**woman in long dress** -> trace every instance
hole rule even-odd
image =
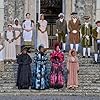
[[[16,18],[14,21],[14,25],[13,26],[15,33],[15,38],[16,42],[15,40],[16,46],[16,53],[17,55],[20,54],[21,50],[21,28],[22,30],[20,23],[19,25],[19,20]]]
[[[48,48],[49,47],[48,44],[48,40],[47,27],[47,22],[44,18],[44,16],[45,15],[41,14],[40,19],[38,22],[38,29],[37,42],[37,47],[40,47],[38,46],[42,44],[44,47],[44,48]]]
[[[4,71],[4,37],[3,39],[0,32],[0,71]]]
[[[51,68],[50,82],[51,89],[52,88],[58,88],[58,89],[63,87],[64,83],[64,77],[63,73],[64,63],[64,56],[63,52],[60,51],[60,47],[58,43],[55,45],[55,50],[50,54]]]
[[[33,33],[34,25],[34,21],[30,19],[30,13],[27,13],[26,15],[26,19],[24,20],[22,25],[23,31],[23,43],[24,41],[23,45],[27,47],[29,52],[32,47],[33,43]]]
[[[32,87],[34,89],[43,90],[49,88],[49,73],[50,72],[49,68],[50,70],[48,62],[48,57],[46,53],[44,53],[44,47],[43,46],[39,46],[39,52],[35,54],[34,60],[33,73],[32,84],[33,82]]]
[[[32,84],[31,79],[32,78],[31,75],[31,68],[30,64],[32,63],[32,59],[31,58],[27,53],[27,48],[24,48],[23,46],[22,50],[22,54],[19,55],[17,61],[17,62],[19,66],[18,67],[17,80],[17,84],[16,84],[18,87],[18,89],[29,89],[29,88],[31,85]]]
[[[78,59],[76,55],[76,51],[73,49],[69,51],[69,56],[67,62],[68,76],[68,80],[67,84],[68,88],[73,89],[77,88],[79,84],[78,79],[79,65]]]
[[[5,33],[5,60],[7,60],[6,64],[7,63],[10,61],[11,63],[15,63],[14,62],[16,59],[16,54],[15,41],[15,32],[14,32],[11,24],[9,24],[8,27],[8,29]]]

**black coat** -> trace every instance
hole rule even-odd
[[[18,72],[17,75],[18,73],[17,78],[17,84],[15,85],[17,85],[19,89],[29,88],[29,87],[31,84],[31,68],[30,63],[31,65],[32,61],[31,57],[27,54],[22,54],[18,57],[17,62],[19,64],[18,68]]]

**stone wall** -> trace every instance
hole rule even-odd
[[[79,18],[80,18],[82,23],[84,22],[83,16],[86,15],[90,16],[91,18],[91,23],[94,24],[96,15],[95,11],[96,13],[96,0],[76,0],[76,5],[75,3],[76,8],[75,6],[76,10],[77,14],[78,12]]]
[[[21,22],[22,22],[22,21],[25,17],[25,13],[29,12],[30,14],[31,12],[31,16],[34,21],[36,21],[36,13],[40,11],[38,10],[40,9],[36,8],[38,4],[37,4],[39,0],[4,0],[4,16],[5,27],[7,24],[7,22],[12,20],[12,19],[17,17]],[[70,13],[75,10],[77,13],[78,11],[79,19],[80,17],[82,24],[84,20],[83,21],[83,16],[86,15],[92,16],[91,17],[91,23],[94,23],[96,19],[99,19],[95,16],[100,16],[97,14],[100,14],[95,12],[99,12],[98,8],[98,4],[95,3],[100,0],[63,0],[64,3],[63,4],[64,6],[63,11],[65,14],[66,21],[67,20],[71,19],[70,18]],[[3,1],[3,0],[0,0],[2,1]],[[1,12],[1,8],[0,10]],[[3,13],[3,10],[2,11]]]
[[[24,0],[4,0],[4,18],[5,24],[4,25],[5,27],[8,23],[12,23],[12,20],[17,17],[20,21],[21,23],[23,21],[24,17],[24,3],[25,5]]]
[[[4,4],[3,0],[0,0],[0,32],[2,33],[3,32],[4,20]]]

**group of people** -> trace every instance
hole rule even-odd
[[[26,15],[26,19],[23,21],[22,26],[20,23],[18,19],[16,17],[13,22],[8,23],[6,31],[5,30],[4,35],[0,35],[0,42],[1,40],[0,44],[1,42],[0,49],[0,58],[3,62],[4,60],[6,64],[11,63],[13,64],[16,60],[16,58],[21,52],[21,46],[25,45],[28,46],[30,46],[27,48],[31,48],[29,47],[32,46],[32,38],[34,26],[34,22],[31,20],[30,19],[30,15],[28,12]]]
[[[30,19],[30,13],[26,13],[26,17],[21,26],[19,21],[16,17],[13,24],[8,24],[7,29],[5,32],[4,39],[0,33],[0,62],[2,63],[3,60],[6,60],[6,64],[11,63],[13,64],[16,60],[17,57],[17,62],[19,65],[18,69],[17,82],[18,89],[27,89],[31,86],[32,89],[36,89],[57,88],[62,88],[65,82],[67,84],[68,88],[74,89],[78,87],[79,83],[78,84],[78,79],[79,65],[77,55],[79,52],[79,44],[83,45],[82,46],[83,52],[83,58],[87,57],[86,56],[86,49],[88,58],[90,58],[91,54],[92,39],[94,39],[94,43],[95,53],[94,52],[95,63],[99,62],[98,61],[98,57],[100,53],[100,21],[96,21],[96,25],[95,29],[90,23],[90,16],[84,16],[84,24],[81,25],[81,24],[76,12],[71,13],[71,20],[68,21],[68,25],[64,17],[64,14],[62,13],[59,14],[58,19],[56,22],[56,31],[55,35],[57,36],[57,42],[54,47],[54,51],[50,53],[50,59],[49,61],[48,56],[45,52],[45,50],[49,48],[48,38],[47,29],[47,24],[48,24],[44,17],[44,14],[41,14],[37,26],[37,38],[33,38],[34,36],[33,30],[35,29],[34,21]],[[67,82],[64,75],[64,64],[65,60],[64,53],[66,50],[66,37],[69,36],[69,40],[70,48],[69,54],[67,58],[66,64],[67,68],[67,77],[68,75]],[[38,51],[32,59],[28,54],[33,46],[33,43],[34,39],[38,40],[37,41],[37,49]],[[31,70],[31,63],[33,67],[33,68],[32,72]],[[0,64],[2,70],[3,69],[1,65],[3,64]]]
[[[91,46],[93,45],[92,40],[93,38],[94,40],[94,47],[95,51],[94,56],[95,63],[99,62],[98,61],[98,57],[100,53],[100,21],[96,21],[96,26],[94,29],[90,22],[90,18],[91,20],[90,16],[86,16],[82,17],[84,18],[84,22],[85,23],[81,24],[76,12],[72,12],[74,13],[71,13],[71,20],[68,21],[68,25],[67,27],[67,23],[65,19],[64,18],[64,14],[62,13],[59,14],[59,18],[56,22],[56,35],[58,38],[59,43],[63,44],[62,45],[63,51],[65,51],[66,41],[66,36],[69,36],[69,39],[70,49],[73,49],[74,48],[78,54],[79,52],[79,44],[81,45],[83,50],[82,55],[83,53],[83,58],[87,57],[86,56],[86,49],[87,51],[87,55],[89,59],[91,55]],[[67,28],[68,26],[68,30]]]
[[[41,45],[38,47],[39,51],[35,53],[33,59],[29,56],[27,52],[27,48],[23,47],[22,52],[22,53],[19,57],[18,55],[17,63],[19,64],[17,76],[17,83],[18,89],[29,89],[29,87],[33,88],[31,89],[42,90],[50,88],[58,89],[63,88],[65,84],[70,89],[76,89],[79,85],[78,79],[79,65],[76,51],[73,49],[69,51],[69,54],[67,58],[67,61],[65,59],[64,54],[60,49],[60,44],[58,43],[56,43],[54,47],[54,50],[49,54],[51,55],[47,55],[45,51],[46,51],[44,47]],[[67,71],[65,72],[65,66],[67,69]],[[65,73],[66,73],[66,75],[67,77],[65,77]],[[65,62],[65,60],[66,61],[66,65]],[[50,60],[49,58],[50,56]],[[32,72],[31,70],[32,68]]]
[[[1,59],[4,59],[6,62],[7,63],[11,62],[12,64],[16,59],[16,55],[19,55],[21,51],[21,46],[26,45],[28,49],[29,52],[31,47],[32,48],[34,44],[34,41],[38,41],[37,42],[36,46],[38,50],[38,46],[42,44],[44,47],[45,48],[49,48],[48,38],[47,27],[48,29],[47,24],[48,24],[44,17],[44,14],[40,14],[40,18],[37,25],[37,38],[33,35],[35,35],[34,29],[35,31],[35,24],[33,20],[31,20],[30,15],[30,13],[28,13],[26,14],[26,18],[21,25],[18,19],[16,17],[13,24],[13,22],[9,24],[8,25],[7,29],[5,32],[4,38],[1,37],[2,40],[0,41],[2,42],[0,47],[1,53]],[[81,25],[80,21],[77,15],[77,13],[73,12],[71,15],[71,20],[68,21],[68,25],[64,17],[64,14],[62,13],[60,13],[58,17],[59,17],[57,21],[56,22],[56,31],[55,35],[57,36],[57,40],[61,45],[62,50],[65,52],[66,48],[66,38],[68,35],[69,39],[68,41],[70,45],[70,49],[75,49],[78,54],[79,50],[79,44],[81,44],[83,49],[83,58],[87,57],[86,56],[86,51],[87,49],[87,54],[88,58],[92,55],[90,55],[91,53],[92,39],[94,39],[94,44],[95,54],[94,52],[95,63],[99,62],[98,61],[98,57],[100,53],[100,21],[98,21],[96,22],[96,26],[94,29],[93,27],[90,23],[90,16],[84,16],[84,23]],[[4,51],[3,53],[1,52]]]
[[[39,34],[37,38],[39,39],[37,39],[35,38],[35,34],[34,32],[35,28],[34,21],[30,19],[30,13],[28,13],[26,14],[26,18],[22,23],[22,25],[21,25],[19,20],[17,19],[19,18],[16,18],[12,21],[14,22],[9,22],[7,26],[7,28],[4,34],[5,35],[1,35],[3,33],[0,33],[0,41],[1,41],[0,44],[1,42],[0,49],[0,56],[1,54],[0,58],[2,62],[3,61],[5,60],[6,64],[11,63],[13,64],[15,62],[16,58],[21,52],[21,48],[22,46],[26,46],[28,49],[28,53],[32,47],[33,48],[34,43],[35,45],[34,41],[39,40],[36,42],[38,42],[37,46],[39,46],[41,43],[44,44],[45,48],[48,48],[48,42],[47,27],[47,22],[48,21],[44,20],[44,15],[41,15],[40,20],[38,22],[38,34]],[[43,40],[42,42],[43,38],[47,39],[44,42]],[[44,35],[45,34],[47,35]]]
[[[33,59],[33,64],[32,61],[32,60],[29,56],[26,51],[28,51],[25,49],[23,50],[21,55],[18,57],[17,61],[19,65],[18,71],[17,84],[18,88],[20,89],[24,89],[24,88],[28,89],[31,86],[32,89],[39,89],[56,88],[58,89],[63,87],[66,82],[68,88],[71,89],[76,89],[79,85],[78,79],[79,65],[77,54],[79,53],[79,44],[83,45],[82,46],[83,52],[83,58],[87,57],[86,56],[86,49],[87,51],[87,55],[89,59],[91,55],[92,38],[93,39],[94,37],[94,48],[96,49],[94,55],[95,59],[95,63],[97,63],[98,59],[98,55],[100,54],[100,21],[97,21],[96,24],[96,28],[93,28],[89,21],[90,21],[90,16],[84,16],[84,23],[81,25],[80,21],[77,15],[77,13],[73,12],[71,15],[71,20],[68,21],[68,25],[67,26],[67,22],[64,17],[64,14],[62,13],[59,14],[59,18],[56,22],[56,29],[57,43],[55,45],[53,52],[50,53],[50,61],[48,58],[47,54],[45,53],[45,49],[49,47],[48,44],[47,26],[47,22],[48,21],[44,20],[44,15],[42,14],[40,15],[40,19],[38,22],[38,39],[37,37],[38,42],[37,44],[39,48],[38,47],[38,51]],[[66,61],[64,56],[66,55],[64,53],[66,49],[66,36],[69,36],[69,40],[70,48],[69,54]],[[65,69],[64,71],[65,66],[63,65],[66,65],[67,71],[67,80],[64,75]],[[31,71],[31,65],[30,67],[31,62],[33,67],[32,73]],[[32,74],[32,76],[31,77],[31,72]],[[66,64],[63,63],[66,62]]]

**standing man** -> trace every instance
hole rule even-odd
[[[88,22],[90,21],[90,17],[88,16],[84,16],[85,22],[82,26],[81,29],[82,39],[81,43],[82,41],[83,53],[83,58],[85,58],[86,54],[86,49],[87,47],[88,58],[90,58],[90,49],[92,45],[92,25]]]
[[[97,21],[96,24],[96,26],[93,30],[94,45],[95,52],[94,57],[95,63],[99,62],[98,61],[98,56],[100,53],[100,21]]]
[[[68,27],[70,32],[69,33],[69,37],[70,49],[73,49],[74,47],[74,43],[75,45],[75,49],[77,53],[78,51],[78,50],[80,39],[80,21],[78,17],[77,18],[77,13],[73,12],[72,14],[71,12],[71,20],[69,20]]]
[[[26,18],[23,22],[22,29],[23,27],[23,35],[24,45],[28,47],[28,50],[31,48],[33,43],[32,44],[33,40],[32,42],[33,38],[33,33],[34,25],[34,21],[30,19],[30,13],[27,13],[26,16]]]
[[[62,47],[64,52],[65,52],[66,43],[67,29],[67,23],[65,19],[64,20],[64,15],[65,14],[61,13],[57,16],[60,18],[56,21],[56,30],[57,34],[56,35],[58,38],[58,42],[61,43],[62,43]]]

